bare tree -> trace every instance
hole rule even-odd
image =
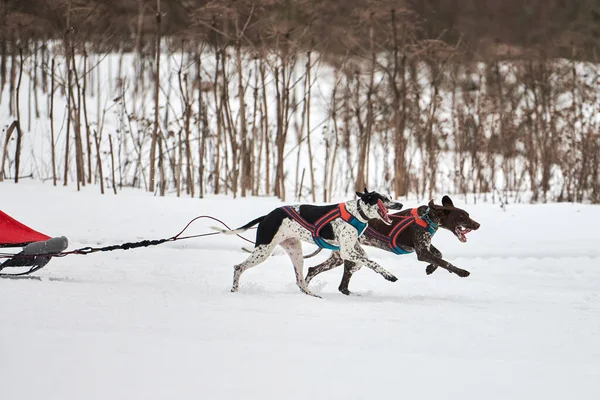
[[[155,54],[155,80],[154,103],[155,108],[154,113],[154,120],[153,131],[151,139],[150,154],[149,191],[154,192],[155,187],[156,149],[159,132],[159,118],[160,106],[159,101],[160,79],[161,38],[161,23],[162,19],[161,8],[161,0],[157,0],[156,23]]]

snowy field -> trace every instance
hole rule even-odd
[[[482,226],[464,245],[444,230],[433,239],[449,261],[473,273],[464,279],[440,270],[428,277],[414,255],[398,256],[368,247],[368,253],[400,279],[393,284],[365,268],[355,275],[350,288],[361,296],[347,297],[337,292],[341,268],[318,276],[310,285],[323,299],[310,298],[296,289],[291,261],[280,250],[264,264],[243,274],[239,293],[231,294],[232,265],[246,258],[240,247],[248,244],[235,237],[217,236],[187,240],[144,249],[71,256],[55,259],[32,280],[0,280],[0,399],[455,399],[600,399],[600,279],[600,207],[574,204],[509,205],[505,212],[496,205],[469,205],[457,196],[455,204],[468,210]],[[27,182],[0,184],[0,209],[31,227],[53,236],[64,235],[70,239],[70,249],[173,236],[193,217],[209,213],[236,227],[282,203],[270,198],[232,200],[224,197],[197,199],[156,198],[139,192],[100,196],[96,187],[77,194],[73,189]],[[208,232],[213,221],[198,221],[188,233]],[[307,265],[313,265],[327,257],[324,251]],[[418,205],[405,200],[405,207]]]

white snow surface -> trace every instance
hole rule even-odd
[[[483,226],[462,245],[449,231],[438,232],[433,241],[450,262],[473,273],[467,279],[439,270],[427,277],[424,265],[413,255],[398,256],[368,247],[367,253],[400,279],[392,284],[366,268],[354,275],[350,288],[360,296],[345,297],[336,290],[343,270],[337,269],[318,276],[310,287],[324,299],[307,297],[296,288],[291,261],[279,250],[263,264],[243,274],[239,293],[229,293],[234,265],[247,257],[240,247],[250,245],[235,237],[221,235],[187,240],[142,249],[58,257],[36,275],[41,279],[0,279],[0,399],[463,399],[600,399],[600,234],[597,229],[600,207],[580,204],[508,205],[505,211],[493,204],[466,205],[456,197],[455,204],[466,209]],[[174,236],[195,215],[213,215],[236,227],[282,204],[274,198],[159,198],[131,190],[100,196],[94,187],[77,194],[73,189],[26,181],[18,184],[0,183],[0,209],[24,223],[51,236],[67,235],[71,249]],[[214,221],[197,221],[185,234],[207,233]],[[325,259],[329,252],[309,260],[305,268]],[[418,205],[405,200],[405,208]]]

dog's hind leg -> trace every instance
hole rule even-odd
[[[270,242],[272,243],[259,245],[255,247],[253,251],[245,261],[239,264],[234,266],[234,277],[231,292],[237,292],[239,285],[239,280],[242,273],[248,269],[257,265],[261,263],[267,259],[277,244],[276,242]]]
[[[304,279],[303,270],[303,263],[304,263],[302,250],[302,246],[300,240],[296,238],[290,238],[281,242],[280,244],[286,252],[292,261],[294,268],[295,275],[297,284],[301,291],[306,294],[317,297],[321,296],[316,295],[309,290],[307,285]]]
[[[339,253],[339,251],[332,251],[331,255],[327,260],[320,264],[316,266],[309,268],[307,275],[305,279],[307,286],[313,278],[317,275],[323,272],[330,270],[343,264],[344,262]]]
[[[360,266],[355,263],[351,261],[344,261],[344,273],[340,284],[338,290],[342,293],[346,295],[350,295],[353,293],[349,291],[349,284],[353,273],[359,270]]]

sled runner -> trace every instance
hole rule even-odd
[[[0,252],[0,277],[28,275],[42,268],[49,262],[53,255],[60,253],[66,249],[68,245],[68,241],[66,237],[51,237],[32,229],[0,211],[0,248],[22,248],[22,251],[16,254]],[[16,268],[31,267],[27,270],[13,273],[7,273],[3,271],[7,268]]]

